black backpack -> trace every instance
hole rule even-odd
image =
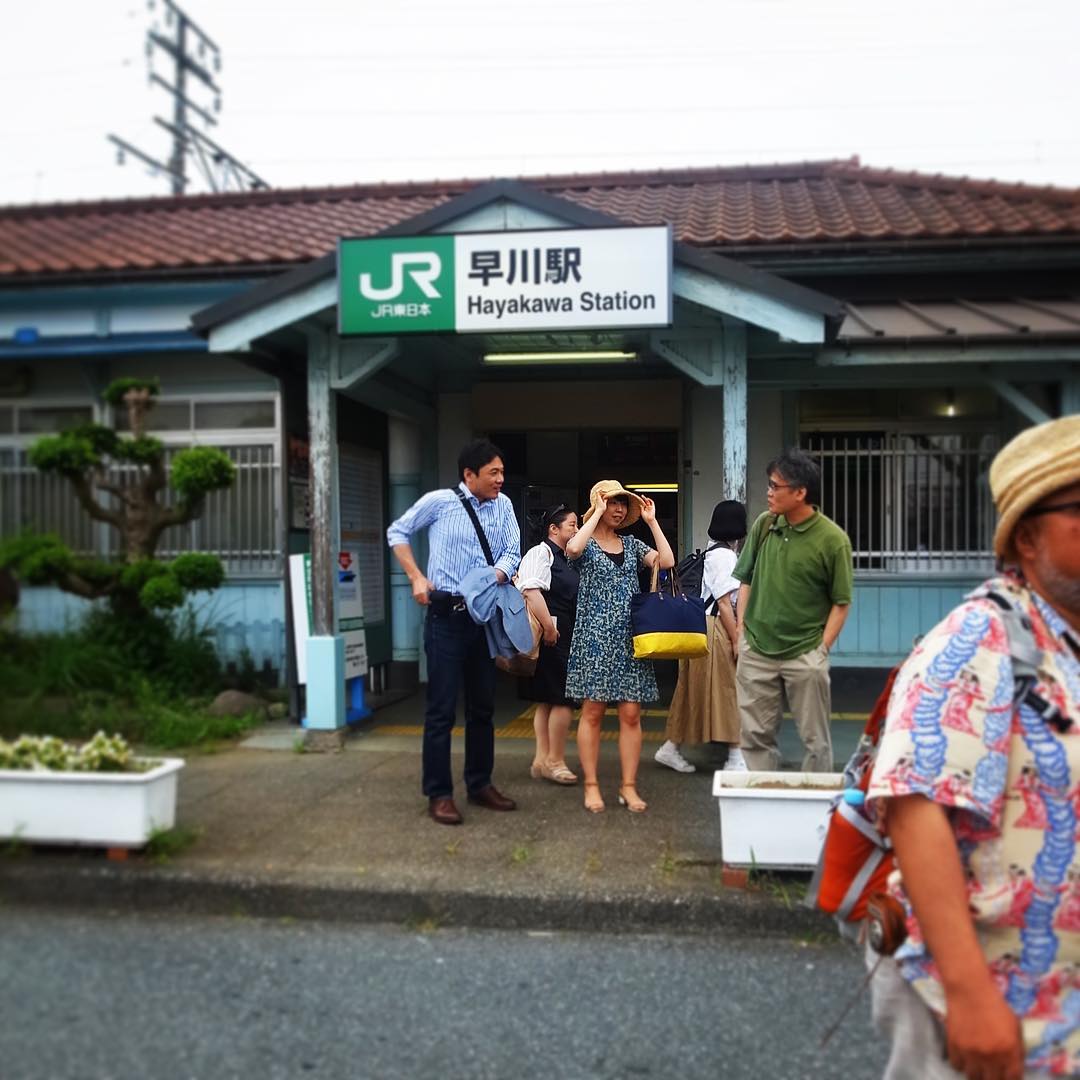
[[[722,545],[717,542],[704,550],[698,549],[684,557],[676,566],[674,572],[678,587],[681,592],[695,598],[700,597],[702,584],[705,556]],[[713,598],[709,596],[706,603],[706,608]]]

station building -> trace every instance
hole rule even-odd
[[[857,595],[832,661],[837,666],[890,666],[992,566],[988,466],[997,448],[1023,426],[1080,410],[1080,191],[877,170],[852,161],[460,182],[410,183],[0,208],[0,536],[28,526],[57,531],[82,551],[110,552],[109,532],[85,518],[61,481],[35,474],[25,455],[34,438],[83,419],[114,420],[99,393],[115,376],[159,376],[163,388],[152,426],[169,447],[219,445],[238,465],[236,485],[210,499],[203,518],[165,539],[170,551],[212,550],[227,562],[227,585],[197,606],[227,659],[244,654],[286,678],[294,665],[288,630],[287,554],[311,551],[318,581],[339,546],[358,552],[371,690],[413,686],[423,675],[419,611],[385,544],[385,526],[425,490],[456,483],[456,451],[473,435],[487,434],[504,449],[510,495],[525,532],[538,509],[562,502],[585,509],[590,485],[610,476],[651,495],[680,553],[702,545],[713,505],[721,498],[745,498],[752,514],[764,509],[765,464],[783,445],[800,444],[822,463],[822,509],[848,531],[854,547]],[[385,240],[388,252],[466,251],[473,299],[455,324],[423,325],[423,262],[401,262],[403,279],[422,289],[407,304],[371,303],[365,329],[349,327],[337,265],[340,241]],[[28,630],[57,629],[85,603],[54,590],[29,588],[17,616]],[[597,251],[626,236],[625,264],[660,285],[635,290],[596,284]],[[572,309],[524,310],[551,283],[569,285]],[[369,282],[371,295],[391,296],[388,278]]]

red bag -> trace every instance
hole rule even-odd
[[[867,899],[871,894],[884,892],[886,881],[894,866],[894,857],[890,843],[868,816],[864,803],[892,688],[899,668],[893,668],[870,715],[859,743],[844,771],[847,787],[834,803],[827,821],[825,838],[807,898],[807,906],[817,907],[844,921],[860,921],[867,916]]]

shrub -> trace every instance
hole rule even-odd
[[[86,599],[106,598],[114,609],[127,617],[176,609],[190,591],[218,588],[224,576],[220,562],[210,555],[187,556],[168,564],[157,562],[155,554],[165,530],[190,523],[202,514],[208,493],[230,487],[235,478],[235,466],[222,450],[199,446],[179,452],[172,461],[171,482],[162,441],[144,433],[158,390],[157,380],[127,378],[114,381],[103,393],[107,402],[127,407],[130,436],[96,424],[83,424],[36,441],[28,453],[34,467],[66,478],[85,513],[119,531],[123,562],[77,557],[57,536],[28,534],[0,544],[0,566],[33,585],[51,584]],[[111,461],[135,466],[133,482],[119,488],[109,474]],[[170,482],[177,496],[171,503],[161,496]]]

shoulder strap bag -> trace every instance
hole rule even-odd
[[[476,532],[477,537],[488,564],[494,566],[494,560],[488,539],[483,531],[475,510],[468,497],[458,488],[452,489],[466,511]]]

